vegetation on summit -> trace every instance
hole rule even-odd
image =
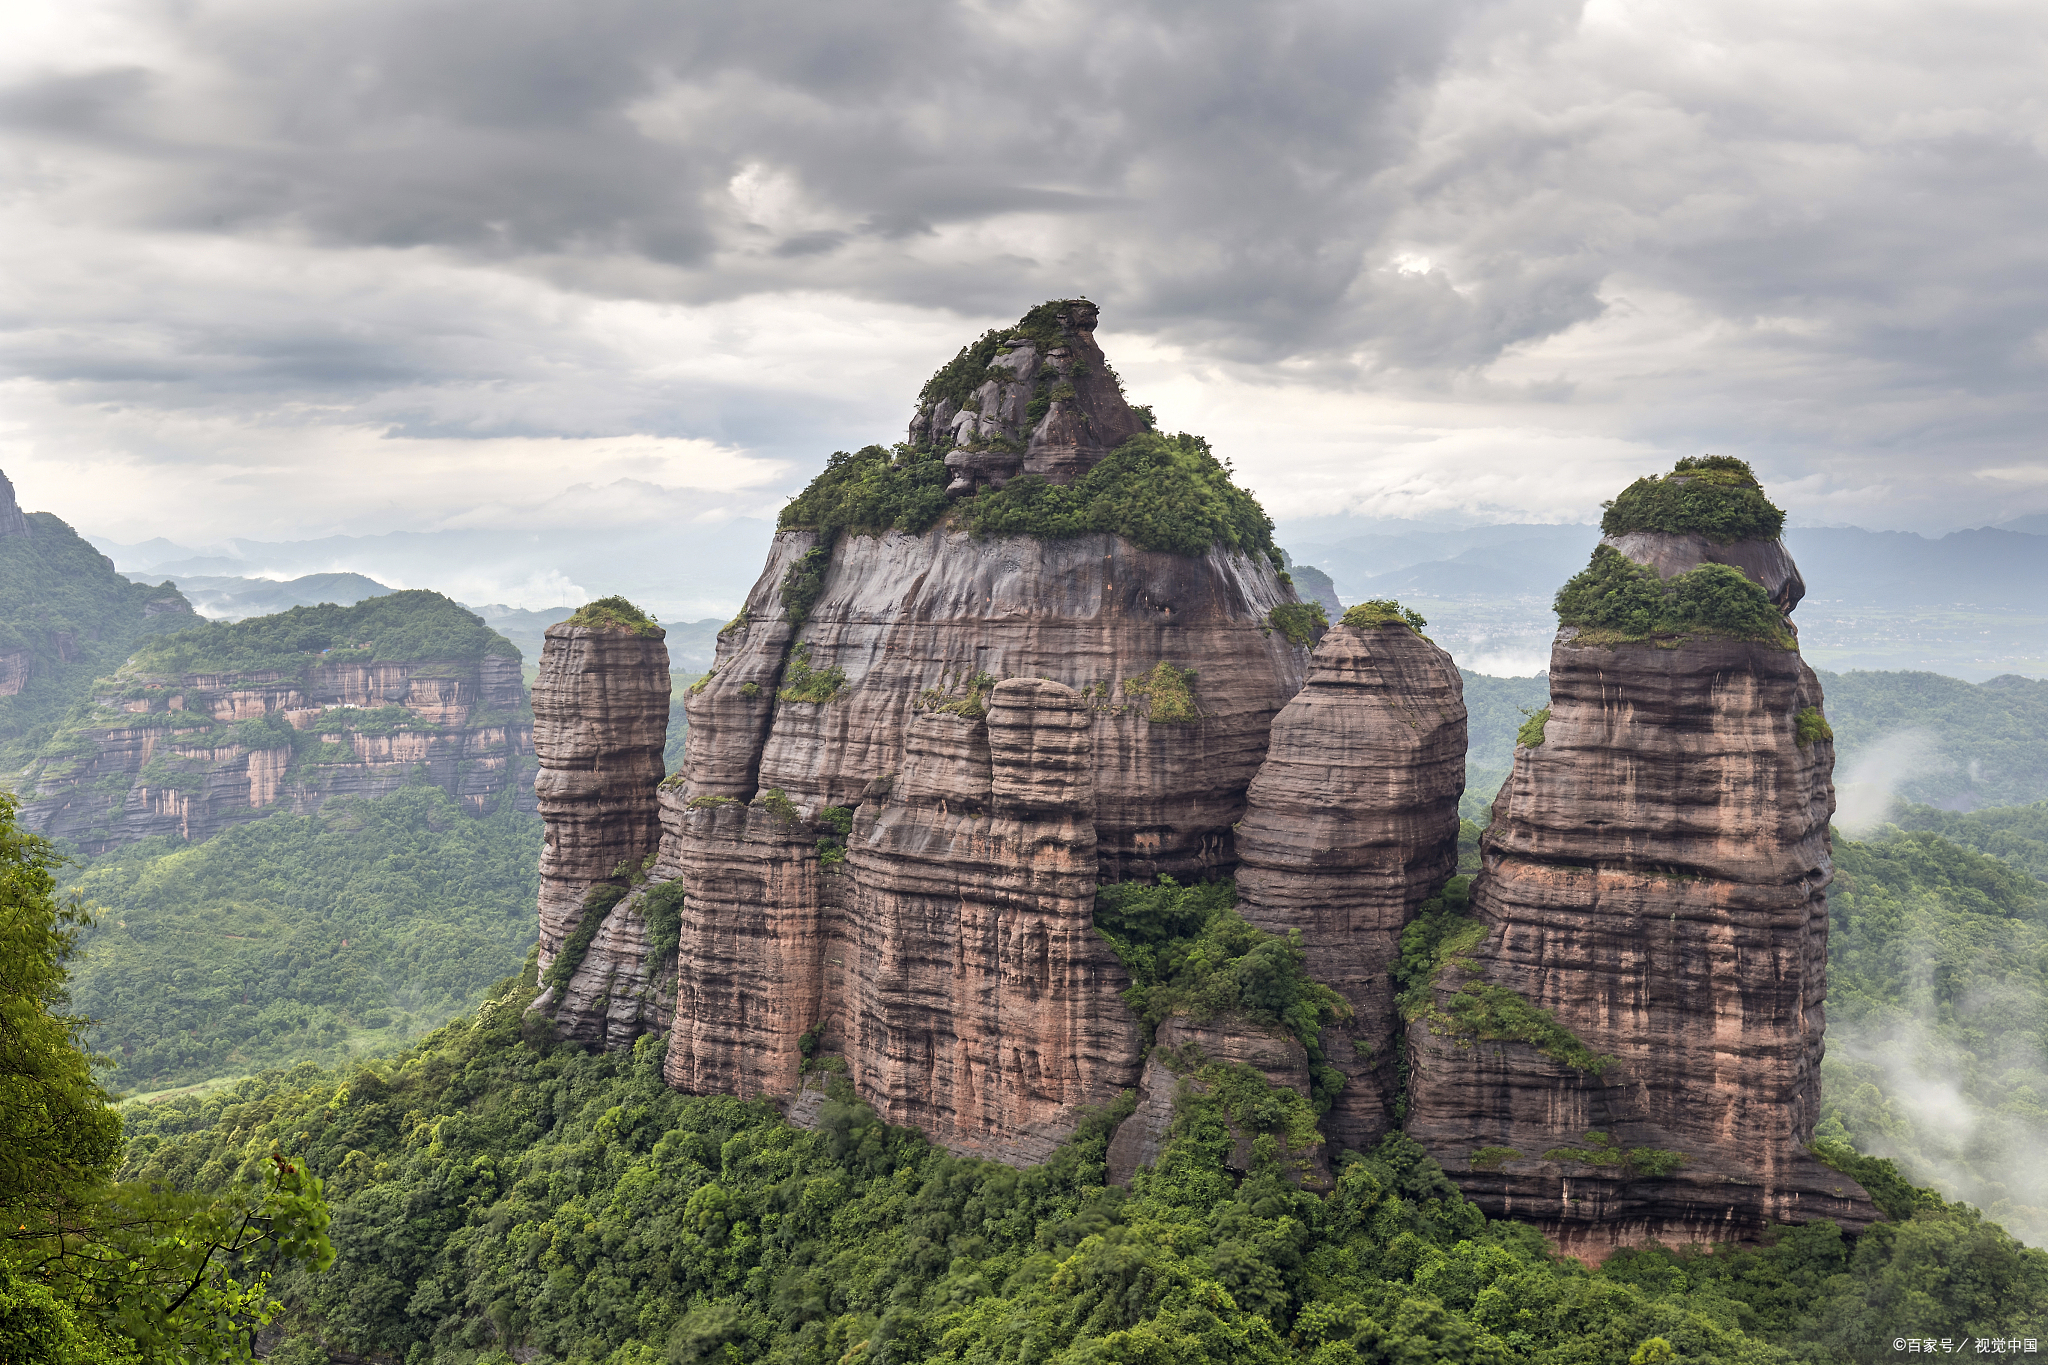
[[[898,445],[893,452],[877,445],[831,455],[825,470],[782,510],[778,528],[878,536],[892,529],[921,534],[950,514],[976,536],[1028,536],[1055,541],[1095,533],[1114,533],[1146,549],[1191,556],[1204,555],[1214,546],[1282,563],[1269,519],[1252,495],[1238,487],[1202,437],[1144,432],[1130,438],[1071,485],[1058,485],[1032,474],[1010,480],[1004,487],[948,502],[944,490],[951,477],[943,462],[944,452]]]
[[[1619,535],[1634,531],[1697,532],[1715,543],[1728,544],[1749,539],[1777,540],[1783,531],[1784,512],[1768,501],[1747,462],[1731,457],[1709,455],[1679,459],[1670,474],[1640,478],[1606,504],[1600,527],[1605,535]]]
[[[1736,568],[1708,563],[1666,579],[1604,543],[1595,549],[1589,566],[1559,589],[1554,603],[1560,624],[1582,627],[1581,642],[1618,643],[1707,633],[1763,641],[1783,649],[1797,648],[1783,616],[1765,591]]]
[[[637,635],[651,637],[662,633],[659,623],[623,596],[614,595],[594,600],[577,609],[566,621],[567,625],[595,628],[625,630]]]

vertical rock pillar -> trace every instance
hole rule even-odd
[[[1552,651],[1548,718],[1532,729],[1494,806],[1472,904],[1485,935],[1441,969],[1431,1005],[1409,1025],[1409,1130],[1489,1215],[1537,1222],[1564,1250],[1588,1260],[1653,1238],[1672,1243],[1748,1241],[1773,1223],[1830,1219],[1855,1232],[1876,1217],[1865,1191],[1806,1151],[1816,1116],[1825,1001],[1833,750],[1820,718],[1821,688],[1787,632],[1770,639],[1694,627],[1642,638],[1563,627]],[[1790,560],[1775,543],[1739,542],[1716,553],[1766,590],[1781,610],[1797,597]],[[1641,532],[1621,552],[1668,578],[1706,562],[1673,537]]]
[[[662,779],[671,683],[663,630],[560,624],[548,627],[532,696],[535,749],[541,767],[534,788],[546,832],[540,860],[538,908],[541,968],[547,969],[580,922],[584,897],[593,884],[611,879],[621,863],[638,863],[654,850],[660,835],[657,788]]]
[[[1461,677],[1450,655],[1399,621],[1373,626],[1334,626],[1315,650],[1306,685],[1275,720],[1267,758],[1249,788],[1247,813],[1236,834],[1240,913],[1268,932],[1300,931],[1310,976],[1339,990],[1355,1016],[1326,1031],[1321,1042],[1328,1062],[1346,1075],[1346,1085],[1322,1127],[1339,1146],[1366,1149],[1390,1128],[1399,1084],[1398,1037],[1390,968],[1399,955],[1400,935],[1420,904],[1455,872],[1467,729]]]

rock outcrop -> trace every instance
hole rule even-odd
[[[1307,1052],[1291,1034],[1261,1027],[1243,1016],[1229,1015],[1200,1022],[1178,1015],[1161,1022],[1138,1087],[1134,1112],[1116,1128],[1105,1156],[1109,1183],[1126,1186],[1139,1167],[1154,1163],[1164,1149],[1183,1087],[1200,1093],[1206,1087],[1196,1072],[1204,1062],[1249,1066],[1271,1087],[1292,1090],[1306,1101],[1313,1095]],[[1280,1133],[1278,1156],[1297,1184],[1320,1193],[1332,1185],[1327,1142],[1317,1142],[1304,1151],[1291,1151]],[[1225,1167],[1240,1172],[1250,1169],[1257,1135],[1232,1123],[1233,1143]]]
[[[533,746],[540,765],[533,792],[546,829],[539,866],[539,963],[545,973],[581,922],[586,895],[599,883],[630,881],[659,842],[660,829],[657,787],[664,777],[663,758],[671,690],[665,634],[658,626],[593,626],[564,622],[547,627],[533,693]],[[609,911],[620,923],[605,933],[607,949],[592,942],[577,968],[597,982],[624,973],[643,986],[646,952],[625,922],[638,916],[623,902]],[[571,1020],[589,1007],[557,1018],[575,1035],[581,1027]]]
[[[912,1123],[961,1149],[1030,1161],[1071,1125],[1077,1105],[1103,1103],[1136,1080],[1140,1037],[1116,994],[1121,972],[1090,926],[1095,880],[1228,874],[1235,859],[1230,839],[1274,715],[1300,685],[1306,652],[1266,625],[1272,609],[1292,600],[1269,563],[1216,549],[1201,559],[1141,549],[1114,536],[980,541],[944,528],[839,540],[802,626],[787,621],[782,588],[788,569],[817,544],[811,533],[783,533],[714,674],[687,702],[691,730],[682,790],[663,794],[666,837],[657,875],[682,875],[690,889],[669,1077],[686,1090],[787,1095],[797,1089],[798,1041],[814,1028],[821,1046],[840,1046],[861,1093],[894,1121]],[[820,864],[818,818],[831,807],[855,812],[844,864]],[[1007,739],[1028,696],[1032,723],[1034,761],[1018,770]],[[997,1004],[1021,1017],[1023,1033],[988,1022]],[[1076,736],[1057,765],[1048,735]],[[1020,996],[993,987],[1016,974]]]
[[[908,431],[909,444],[946,449],[945,464],[954,477],[947,491],[957,496],[983,486],[999,488],[1018,473],[1039,475],[1056,484],[1071,483],[1141,427],[1094,338],[1098,310],[1086,300],[1078,299],[1040,306],[1015,329],[991,338],[998,342],[979,373],[964,376],[965,397],[938,396],[920,404]]]
[[[1788,639],[1743,638],[1707,631],[1650,640],[1591,643],[1567,625],[1552,650],[1549,714],[1534,725],[1495,804],[1472,904],[1484,936],[1441,969],[1430,1004],[1409,1024],[1410,1131],[1488,1214],[1537,1222],[1564,1248],[1589,1259],[1653,1238],[1675,1243],[1748,1239],[1773,1222],[1832,1219],[1853,1232],[1876,1216],[1863,1190],[1806,1152],[1815,1120],[1824,1017],[1833,747],[1817,725],[1821,688]],[[1797,573],[1780,547],[1752,544],[1715,548],[1779,600],[1797,600]],[[1659,532],[1635,532],[1610,541],[1639,562],[1679,572],[1698,547]]]
[[[24,820],[41,833],[68,840],[89,855],[157,834],[196,841],[277,810],[307,815],[339,796],[383,796],[423,776],[480,814],[508,794],[530,809],[525,777],[531,771],[532,725],[516,656],[492,654],[470,660],[315,662],[301,671],[119,676],[97,688],[91,713],[62,729],[36,764]]]
[[[1400,1085],[1399,1036],[1390,969],[1399,956],[1401,932],[1423,901],[1455,872],[1466,744],[1462,678],[1450,656],[1407,625],[1397,621],[1366,627],[1339,625],[1328,631],[1314,652],[1306,685],[1273,724],[1268,754],[1249,790],[1247,812],[1237,831],[1239,911],[1254,924],[1273,932],[1300,931],[1310,976],[1339,990],[1354,1018],[1325,1031],[1322,1051],[1348,1079],[1322,1127],[1341,1146],[1366,1150],[1392,1127]]]
[[[4,473],[0,471],[0,537],[27,537],[30,533],[29,524],[18,503],[13,485]]]

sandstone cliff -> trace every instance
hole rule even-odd
[[[1448,932],[1441,972],[1411,1005],[1409,1129],[1489,1214],[1535,1221],[1567,1249],[1594,1259],[1618,1244],[1741,1240],[1773,1222],[1829,1218],[1854,1231],[1876,1216],[1862,1190],[1806,1153],[1816,1115],[1825,998],[1832,746],[1820,722],[1821,688],[1786,636],[1759,619],[1749,634],[1663,622],[1651,639],[1567,623],[1552,650],[1550,710],[1529,725],[1483,841],[1470,933]],[[1727,546],[1718,562],[1738,566],[1772,598],[1796,601],[1796,572],[1780,546]],[[1659,575],[1699,547],[1640,529],[1612,541]]]
[[[128,665],[94,685],[90,711],[69,721],[43,749],[29,775],[24,820],[41,832],[69,840],[89,854],[158,834],[197,840],[274,810],[306,814],[339,796],[380,796],[423,777],[479,812],[508,797],[521,801],[531,763],[532,727],[516,651],[445,598],[415,591],[381,615],[393,646],[415,657],[380,657],[375,641],[329,643],[329,633],[285,642],[315,647],[292,650],[277,642],[306,624],[286,616],[204,627],[149,641]],[[260,651],[236,654],[235,641],[262,641]],[[360,608],[299,608],[311,617]]]
[[[844,1066],[869,1103],[955,1147],[1018,1162],[1038,1159],[1072,1126],[1078,1106],[1107,1102],[1138,1079],[1143,1034],[1119,999],[1122,969],[1091,925],[1096,880],[1227,875],[1236,863],[1232,836],[1275,715],[1302,684],[1307,649],[1275,624],[1275,610],[1299,610],[1256,504],[1226,488],[1257,524],[1254,545],[1226,526],[1188,549],[1146,548],[1125,534],[1063,525],[1055,535],[974,534],[1004,485],[1033,474],[1053,488],[1079,479],[1142,426],[1093,342],[1093,307],[1067,300],[1032,312],[1014,333],[990,334],[928,385],[907,449],[862,452],[864,485],[903,488],[900,524],[832,523],[814,489],[794,505],[745,608],[721,638],[715,671],[688,696],[689,737],[682,782],[662,790],[663,847],[653,875],[685,885],[676,1016],[667,1061],[671,1083],[692,1091],[795,1096],[806,1055]],[[1174,480],[1228,480],[1193,437],[1158,441],[1160,469],[1130,473],[1129,499],[1171,497]],[[949,515],[926,476],[941,468],[958,503]]]
[[[576,959],[533,1006],[552,1016],[568,1036],[601,1044],[661,1027],[660,1013],[648,1006],[658,963],[635,897],[586,908],[586,900],[601,883],[624,887],[640,876],[660,837],[656,788],[661,781],[671,688],[664,631],[635,611],[632,619],[595,617],[589,606],[568,621],[548,627],[533,693],[534,745],[540,768],[534,791],[546,828],[539,869],[539,961],[545,977],[572,940]],[[595,913],[602,922],[585,926],[586,915]]]
[[[1249,790],[1247,812],[1236,833],[1240,910],[1249,921],[1271,931],[1300,930],[1310,975],[1340,991],[1355,1016],[1325,1033],[1322,1050],[1348,1081],[1324,1122],[1324,1132],[1342,1146],[1366,1150],[1392,1127],[1400,1085],[1399,1040],[1390,969],[1399,954],[1401,933],[1423,901],[1455,872],[1466,741],[1462,678],[1450,656],[1399,619],[1366,626],[1339,625],[1328,632],[1315,650],[1306,685],[1276,718],[1266,758]]]

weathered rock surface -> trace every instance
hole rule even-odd
[[[1239,911],[1252,923],[1273,932],[1300,931],[1310,976],[1339,990],[1355,1016],[1324,1031],[1322,1051],[1348,1080],[1322,1127],[1333,1142],[1364,1151],[1394,1126],[1393,1106],[1400,1089],[1399,1036],[1389,966],[1398,959],[1401,932],[1422,902],[1455,872],[1466,741],[1462,678],[1450,655],[1403,624],[1362,628],[1336,625],[1314,651],[1306,685],[1274,721],[1268,754],[1249,790],[1246,816],[1237,829]]]
[[[1805,583],[1782,540],[1745,540],[1723,545],[1695,532],[1640,531],[1603,536],[1602,541],[1640,564],[1656,569],[1665,580],[1708,563],[1732,566],[1763,587],[1782,612],[1790,613],[1804,597]]]
[[[677,843],[690,887],[668,1077],[682,1089],[790,1097],[798,1092],[804,1035],[819,1053],[842,1058],[857,1089],[889,1121],[916,1126],[947,1146],[1017,1163],[1041,1160],[1070,1131],[1077,1106],[1105,1102],[1137,1079],[1141,1030],[1116,996],[1128,980],[1092,924],[1095,877],[1093,707],[1073,687],[1024,677],[994,685],[984,715],[923,711],[909,719],[900,771],[859,803],[843,863],[822,864],[815,855],[816,828],[759,805],[720,801],[681,807]]]
[[[1561,630],[1550,664],[1551,707],[1541,746],[1518,748],[1512,776],[1496,801],[1472,905],[1488,932],[1467,973],[1451,968],[1438,980],[1435,1009],[1409,1026],[1411,1083],[1408,1127],[1487,1213],[1538,1222],[1564,1248],[1589,1259],[1653,1237],[1673,1242],[1742,1240],[1776,1221],[1831,1219],[1854,1231],[1876,1216],[1863,1190],[1806,1154],[1816,1112],[1824,1014],[1832,743],[1798,744],[1795,714],[1822,701],[1818,681],[1795,652],[1730,637],[1698,636],[1675,646],[1581,647]],[[1457,1034],[1440,1010],[1467,982],[1509,989],[1549,1012],[1609,1065],[1599,1075],[1576,1070],[1522,1042]],[[1654,1171],[1658,1152],[1683,1154],[1684,1165],[1664,1175],[1638,1174],[1613,1153],[1629,1151]]]
[[[1198,1022],[1178,1015],[1161,1022],[1139,1084],[1136,1110],[1116,1128],[1107,1152],[1108,1178],[1111,1184],[1126,1185],[1139,1167],[1155,1162],[1164,1147],[1172,1125],[1176,1097],[1184,1085],[1200,1091],[1200,1080],[1182,1075],[1207,1062],[1244,1064],[1259,1072],[1270,1086],[1291,1089],[1307,1100],[1312,1095],[1308,1056],[1299,1041],[1290,1035],[1262,1028],[1239,1015]],[[1292,1152],[1281,1139],[1281,1160],[1295,1167],[1297,1183],[1312,1190],[1328,1190],[1332,1183],[1326,1142],[1302,1152]],[[1257,1134],[1243,1131],[1233,1122],[1234,1147],[1225,1162],[1230,1170],[1249,1171]]]
[[[626,1050],[643,1034],[665,1034],[674,1015],[676,954],[655,949],[642,910],[646,890],[642,888],[609,909],[579,963],[559,992],[548,986],[529,1008],[552,1017],[561,1036],[584,1044],[612,1050]]]
[[[686,799],[719,796],[748,801],[760,790],[777,787],[806,812],[858,802],[869,781],[902,768],[908,724],[928,690],[957,702],[972,678],[1045,677],[1084,693],[1091,715],[1097,845],[1103,880],[1227,872],[1234,861],[1229,827],[1243,815],[1244,793],[1264,756],[1271,720],[1301,686],[1308,654],[1267,624],[1272,608],[1296,600],[1268,563],[1217,550],[1199,559],[1144,550],[1109,534],[1049,542],[1023,538],[981,540],[941,527],[919,535],[849,536],[833,545],[824,587],[800,629],[785,621],[781,587],[787,568],[818,542],[808,531],[779,534],[739,625],[722,638],[715,672],[686,703],[690,723]],[[1129,686],[1163,663],[1197,672],[1192,691],[1198,720],[1154,724],[1148,699]],[[827,703],[776,701],[790,655],[807,645],[811,669],[843,668],[847,682]]]
[[[1018,333],[1010,335],[989,366],[990,374],[962,405],[946,399],[920,406],[908,429],[909,444],[947,449],[945,463],[955,476],[947,492],[966,495],[980,486],[999,488],[1018,473],[1039,475],[1059,484],[1072,483],[1123,441],[1142,430],[1141,419],[1130,409],[1094,338],[1098,311],[1086,300],[1071,300],[1058,315],[1059,334],[1049,341]],[[1035,423],[1030,415],[1032,399],[1043,388],[1050,404]]]
[[[71,727],[39,762],[24,819],[42,833],[72,841],[89,855],[157,834],[197,840],[279,809],[306,815],[338,796],[380,797],[407,785],[418,771],[475,811],[487,810],[510,789],[521,800],[531,763],[532,726],[516,657],[489,655],[474,661],[349,661],[314,664],[302,674],[198,674],[131,680],[119,691],[95,697],[95,713]],[[295,742],[281,726],[309,735],[316,743]],[[406,719],[390,720],[389,707],[403,708]],[[271,728],[222,723],[281,722]]]
[[[0,471],[0,537],[16,536],[25,537],[30,534],[29,524],[18,503],[13,485],[4,473]]]
[[[582,919],[584,897],[594,885],[615,879],[622,864],[637,867],[657,846],[660,829],[656,788],[661,783],[671,684],[663,632],[643,635],[629,629],[563,624],[548,626],[533,692],[533,742],[540,769],[533,788],[546,829],[539,865],[540,968],[545,972]],[[643,932],[633,911],[624,904],[614,908],[602,936],[617,952],[593,943],[577,969],[585,1002],[596,984],[621,975],[643,990],[647,985]],[[550,1004],[543,1006],[572,1037],[589,1032],[592,1022]]]

